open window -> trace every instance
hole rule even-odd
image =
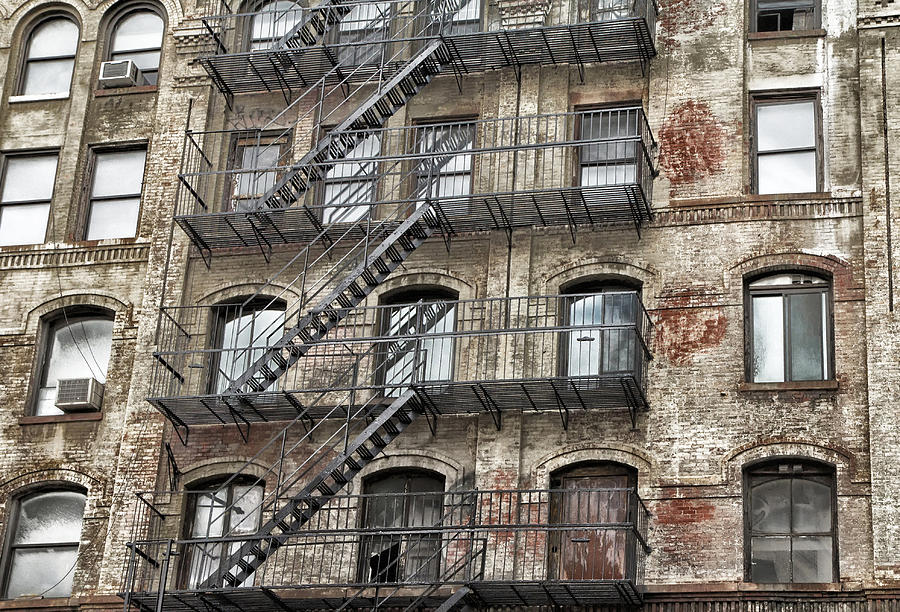
[[[258,481],[236,479],[226,484],[225,479],[205,483],[202,490],[189,491],[185,527],[185,536],[190,539],[205,539],[250,537],[256,533],[260,525],[264,486]],[[181,563],[181,581],[183,588],[196,589],[209,579],[221,577],[229,568],[226,563],[230,555],[239,550],[244,541],[215,541],[189,544],[185,546]],[[249,586],[253,582],[251,577],[247,582],[239,586]]]
[[[746,321],[748,350],[747,371],[748,381],[756,383],[829,380],[833,377],[831,309],[832,303],[830,283],[824,278],[804,273],[776,273],[751,280],[746,286]]]
[[[433,383],[452,380],[454,357],[454,339],[452,335],[456,324],[456,305],[446,300],[454,300],[458,297],[452,292],[437,289],[405,291],[394,295],[384,303],[390,305],[382,311],[381,332],[382,336],[398,338],[383,343],[380,355],[378,374],[385,388],[385,396],[398,396],[413,383]]]
[[[19,499],[13,503],[7,533],[8,545],[3,563],[4,579],[3,598],[11,599],[24,596],[67,597],[72,593],[74,571],[77,560],[86,500],[86,495],[80,491],[60,489],[56,490],[42,490]]]
[[[113,317],[107,313],[76,310],[62,313],[48,322],[46,336],[42,351],[42,360],[40,370],[40,383],[33,412],[35,416],[59,415],[66,411],[99,410],[107,375],[112,343]],[[67,394],[80,389],[85,391],[79,395],[82,401],[69,403]]]
[[[628,466],[610,462],[592,462],[572,466],[553,474],[551,480],[552,495],[550,513],[551,521],[557,528],[552,532],[550,544],[550,578],[561,580],[623,580],[634,576],[635,556],[632,549],[637,545],[627,526],[633,520],[637,508],[631,508],[636,499],[634,495],[637,478],[636,470]]]
[[[212,346],[216,349],[211,355],[211,364],[209,382],[209,392],[218,394],[223,392],[259,358],[264,354],[268,347],[283,337],[285,320],[285,301],[261,297],[248,303],[238,302],[217,305],[214,310]],[[277,382],[268,388],[276,390]]]
[[[752,31],[759,32],[799,31],[816,29],[820,27],[820,0],[754,0],[753,7],[753,15],[751,21]]]
[[[2,183],[0,191],[0,246],[44,243],[45,240],[57,169],[58,153],[50,153],[10,155],[3,156]]]
[[[837,576],[837,560],[835,506],[835,480],[833,467],[822,463],[799,459],[784,458],[752,466],[745,471],[745,540],[747,577],[751,582],[766,583],[833,583]]]
[[[373,583],[422,582],[433,582],[439,575],[441,560],[441,537],[439,533],[416,533],[414,529],[438,524],[442,513],[443,476],[417,469],[372,476],[364,482],[364,505],[362,513],[362,526],[367,532],[361,544],[359,576],[361,582]],[[400,531],[391,534],[388,530]],[[373,534],[379,530],[384,534]]]
[[[33,28],[28,38],[24,61],[23,74],[18,93],[23,96],[46,97],[65,97],[69,95],[75,64],[80,32],[77,24],[70,17],[54,16],[43,20]]]

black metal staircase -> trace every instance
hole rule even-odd
[[[278,51],[284,49],[298,49],[317,44],[331,27],[339,23],[354,8],[339,0],[324,0],[311,9],[300,22],[296,24],[272,47],[271,51]]]

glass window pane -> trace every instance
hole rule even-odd
[[[225,391],[231,381],[243,373],[272,344],[283,336],[284,318],[284,309],[273,307],[265,310],[252,311],[247,314],[227,320],[223,327],[220,348],[224,350],[218,355],[217,392]],[[274,384],[269,389],[278,389]]]
[[[6,161],[5,175],[1,201],[5,203],[20,201],[50,200],[52,196],[58,159],[56,155],[8,157]]]
[[[139,53],[121,52],[114,53],[110,59],[118,61],[131,60],[140,69],[145,73],[144,76],[146,79],[152,75],[146,73],[151,73],[157,70],[159,66],[160,56],[160,51],[148,51]]]
[[[815,192],[817,188],[816,177],[816,155],[814,151],[802,152],[767,154],[758,156],[758,192],[762,194],[785,193],[802,193]]]
[[[825,348],[823,344],[823,310],[824,302],[822,293],[801,293],[788,296],[790,320],[791,380],[825,380],[824,363]]]
[[[790,537],[754,537],[751,541],[751,581],[761,583],[791,582],[791,568]]]
[[[233,485],[233,506],[229,512],[229,534],[233,535],[248,534],[254,534],[259,527],[263,497],[263,487],[258,485]]]
[[[140,194],[143,177],[146,150],[140,150],[97,153],[96,158],[92,196],[99,197]]]
[[[51,60],[29,61],[26,66],[22,94],[29,95],[68,94],[70,87],[74,65],[74,59],[61,59],[57,60]]]
[[[793,479],[793,492],[792,525],[794,533],[823,533],[831,530],[831,488],[824,484],[804,479]]]
[[[0,246],[27,244],[39,244],[44,242],[51,204],[46,204],[10,205],[0,207]]]
[[[815,126],[815,104],[812,100],[779,104],[766,104],[757,106],[757,117],[758,125],[757,130],[758,140],[757,147],[760,152],[808,147],[812,148],[816,147]]]
[[[74,491],[58,491],[34,495],[26,498],[20,503],[13,545],[29,544],[76,543],[80,540],[82,521],[86,499],[85,495]]]
[[[781,296],[756,296],[752,298],[753,321],[753,349],[751,373],[753,382],[784,382],[784,344],[783,321],[783,302]]]
[[[131,14],[119,21],[115,28],[112,43],[112,52],[117,52],[135,50],[156,49],[161,47],[163,32],[163,20],[159,15],[151,11],[140,11]]]
[[[71,320],[67,326],[63,320],[53,333],[49,359],[46,366],[41,387],[56,387],[58,379],[77,378],[93,378],[105,383],[111,348],[113,320],[109,319],[97,318],[91,319]]]
[[[63,18],[56,18],[43,23],[35,29],[31,36],[28,54],[28,59],[48,58],[64,56],[74,56],[77,50],[79,31],[78,27],[73,21]]]
[[[833,566],[832,537],[816,537],[802,536],[793,538],[793,582],[806,583],[825,583],[832,582]]]
[[[219,491],[221,492],[196,494],[195,510],[192,525],[191,538],[218,537],[223,535],[225,522],[224,512],[227,501],[227,491]]]
[[[136,233],[140,206],[140,198],[127,198],[123,199],[100,200],[92,202],[86,236],[87,240],[135,237]]]
[[[46,597],[65,597],[71,594],[74,569],[77,558],[77,547],[49,547],[32,549],[18,549],[13,551],[10,565],[6,597],[13,598],[25,595],[42,595]]]
[[[829,282],[821,278],[804,274],[775,274],[754,281],[748,285],[752,288],[766,286],[775,286],[779,285],[783,286],[815,284],[826,284]]]
[[[755,532],[782,533],[790,533],[791,522],[790,509],[791,479],[781,478],[758,484],[752,485],[751,494],[751,506],[750,527]]]

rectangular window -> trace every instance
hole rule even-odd
[[[578,127],[580,140],[588,140],[593,143],[579,147],[580,185],[590,187],[624,184],[631,184],[637,182],[638,154],[640,150],[640,137],[639,110],[632,108],[603,110],[584,114],[580,118]]]
[[[755,32],[799,31],[819,28],[819,8],[817,0],[755,0],[755,13],[752,23]]]
[[[358,144],[341,160],[336,163],[326,174],[324,186],[324,200],[325,206],[322,214],[323,224],[327,225],[334,222],[352,222],[364,218],[369,211],[369,205],[376,200],[376,172],[379,164],[374,159],[381,153],[381,134],[372,134]]]
[[[146,148],[132,150],[100,152],[95,154],[93,175],[85,239],[92,240],[135,237],[137,228],[146,153]]]
[[[331,43],[334,47],[338,61],[345,66],[358,66],[377,61],[382,51],[382,45],[376,43],[389,39],[392,20],[392,2],[373,2],[356,4],[343,19],[330,37]]]
[[[445,125],[429,125],[418,128],[416,135],[416,151],[423,156],[416,169],[417,178],[416,199],[428,199],[461,197],[471,195],[472,189],[473,154],[467,152],[474,147],[476,123],[462,123]]]
[[[232,172],[232,186],[229,193],[230,201],[226,203],[226,210],[245,211],[252,210],[255,203],[274,187],[281,175],[290,136],[286,134],[266,134],[259,136],[246,134],[234,140],[229,167]]]
[[[58,159],[57,153],[49,154],[7,156],[4,163],[2,187],[0,191],[0,246],[44,243],[55,179]]]
[[[773,98],[769,99],[755,99],[752,105],[755,129],[755,181],[756,193],[762,194],[815,192],[820,190],[820,171],[819,136],[817,112],[818,102],[816,98],[800,99]]]
[[[449,3],[438,0],[433,0],[433,16],[441,30],[443,34],[457,35],[477,32],[481,31],[481,8],[482,0],[459,0]]]

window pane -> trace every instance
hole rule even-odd
[[[824,293],[801,293],[787,296],[789,301],[790,325],[791,380],[821,380],[825,378],[824,368],[823,323]]]
[[[57,18],[48,21],[36,28],[31,37],[28,54],[28,59],[46,58],[75,55],[77,50],[79,31],[78,27],[73,21],[63,18]]]
[[[159,15],[150,11],[140,11],[132,14],[119,21],[116,27],[112,42],[112,52],[148,49],[155,49],[161,47],[163,32],[163,21]]]
[[[793,510],[792,525],[794,533],[819,533],[831,531],[831,487],[820,483],[803,479],[793,479]]]
[[[58,60],[46,60],[27,62],[25,76],[21,93],[25,95],[68,94],[74,67],[74,59],[60,59]]]
[[[140,194],[143,177],[146,150],[140,150],[100,153],[96,154],[96,161],[92,194],[95,197],[102,197],[120,195],[131,195]]]
[[[44,243],[46,230],[51,205],[47,204],[9,205],[0,208],[0,246]]]
[[[775,286],[819,284],[827,284],[828,282],[822,278],[804,274],[775,274],[754,281],[748,285],[752,288],[766,286]]]
[[[581,186],[602,186],[620,184],[635,183],[636,167],[634,164],[605,164],[607,165],[587,166],[582,167]]]
[[[251,364],[263,354],[268,347],[283,336],[284,318],[284,309],[274,308],[252,312],[225,322],[223,328],[220,348],[224,350],[219,354],[217,378],[217,392],[223,392],[233,380],[249,368]],[[270,389],[277,389],[276,385],[271,385]]]
[[[191,534],[192,538],[216,537],[223,536],[225,520],[224,514],[227,492],[223,491],[215,493],[207,493],[197,494]]]
[[[783,302],[781,296],[758,296],[752,298],[753,322],[752,320],[753,331],[752,382],[784,382],[784,345],[783,322]]]
[[[229,513],[229,535],[255,534],[259,526],[263,496],[263,487],[256,485],[233,485],[233,506]]]
[[[780,104],[766,104],[757,106],[758,134],[758,151],[762,152],[775,150],[801,148],[816,146],[815,129],[815,104],[812,100]]]
[[[758,156],[758,192],[762,194],[783,193],[802,193],[815,192],[817,188],[816,179],[816,155],[814,151],[802,152],[767,154]]]
[[[145,74],[154,72],[159,68],[160,55],[160,51],[149,51],[140,53],[120,52],[114,53],[110,59],[118,61],[130,60],[134,62],[136,66],[144,72],[144,78],[152,77],[152,74]]]
[[[1,201],[5,203],[19,201],[50,200],[52,196],[58,159],[56,155],[8,157],[6,161],[5,176]]]
[[[790,537],[753,537],[751,543],[751,581],[763,583],[786,582],[791,582],[791,568]]]
[[[294,25],[302,19],[302,8],[294,2],[279,0],[279,1],[266,3],[260,9],[259,13],[253,16],[251,26],[251,40],[257,42],[256,49],[264,49],[268,47],[268,43],[276,42],[295,26]]]
[[[19,549],[13,551],[9,572],[7,592],[8,599],[26,595],[35,595],[42,594],[46,597],[65,597],[71,594],[75,563],[77,559],[77,547],[50,547],[33,549]]]
[[[95,319],[72,320],[67,326],[64,322],[54,331],[48,364],[45,368],[42,387],[56,387],[58,379],[93,377],[101,382],[105,382],[111,348],[113,320],[109,319],[97,318]]]
[[[791,480],[787,478],[780,478],[752,486],[751,492],[751,530],[755,532],[784,533],[789,533],[791,524],[790,509]]]
[[[86,498],[83,494],[72,491],[59,491],[39,494],[26,498],[20,503],[13,545],[29,544],[76,543],[80,540],[82,521]]]
[[[101,200],[92,202],[89,221],[86,236],[87,240],[134,237],[136,233],[140,204],[140,198],[125,198],[127,199]]]
[[[793,538],[793,582],[810,583],[823,583],[832,582],[833,557],[832,550],[832,537],[814,537],[802,536]]]

